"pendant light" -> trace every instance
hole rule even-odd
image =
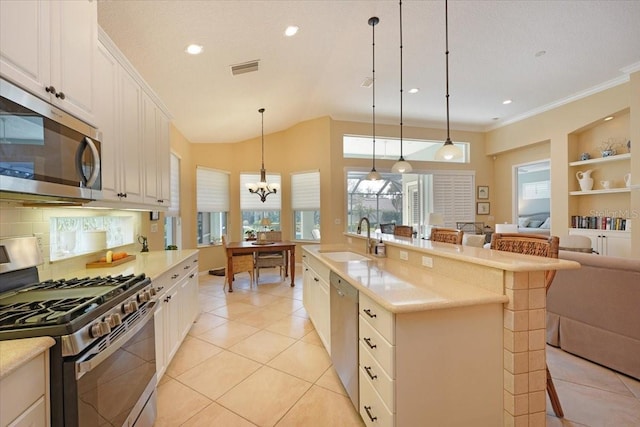
[[[367,175],[366,179],[374,181],[381,179],[381,175],[376,171],[375,166],[375,87],[376,83],[375,74],[375,27],[379,22],[379,17],[372,17],[368,19],[368,23],[372,28],[372,53],[373,51],[372,60],[372,91],[373,95],[372,110],[372,119],[373,153],[372,169]]]
[[[445,40],[446,48],[445,46],[446,68],[446,118],[447,136],[443,146],[438,149],[435,156],[437,160],[441,160],[448,161],[461,158],[463,154],[461,149],[453,144],[450,138],[449,107],[449,60],[448,37],[448,1],[445,0]]]
[[[409,173],[413,170],[411,164],[404,159],[403,154],[403,49],[402,26],[402,1],[399,1],[400,27],[400,157],[396,163],[392,167],[392,173]]]
[[[262,148],[262,160],[260,172],[260,181],[257,183],[247,183],[246,186],[250,193],[257,194],[260,198],[261,202],[265,202],[268,195],[277,193],[279,188],[279,184],[268,184],[266,180],[266,171],[264,167],[264,114],[265,108],[261,108],[257,111],[261,114],[262,120],[261,142]]]

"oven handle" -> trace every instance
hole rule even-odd
[[[76,379],[80,379],[85,374],[89,372],[95,368],[119,349],[125,343],[141,330],[147,323],[147,322],[152,320],[155,314],[157,301],[150,301],[146,307],[148,308],[147,312],[142,319],[135,323],[135,325],[124,334],[119,337],[103,350],[101,352],[97,344],[76,362]],[[85,360],[90,357],[92,359]]]

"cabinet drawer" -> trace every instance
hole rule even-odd
[[[45,364],[48,359],[43,352],[25,364],[21,366],[0,381],[0,425],[4,426],[15,419],[43,396],[45,395],[46,387],[46,380],[45,376],[48,368]]]
[[[384,404],[380,397],[367,379],[367,375],[361,368],[359,373],[360,383],[359,387],[360,393],[359,399],[360,405],[359,412],[366,425],[370,427],[393,427],[395,422],[394,416]]]
[[[391,344],[395,344],[395,336],[394,315],[367,296],[360,292],[359,295],[359,307],[360,315],[370,324]]]
[[[45,398],[40,396],[40,399],[29,408],[10,424],[6,427],[43,427],[48,425],[47,420]]]
[[[359,343],[360,348],[359,359],[360,369],[364,371],[367,381],[369,381],[391,412],[395,413],[395,381],[389,377],[387,373],[374,358],[367,349],[366,345],[361,340]]]
[[[329,281],[329,276],[330,272],[329,268],[314,256],[309,254],[305,254],[308,265],[313,271],[315,275],[317,275],[319,279],[321,279],[328,283]]]
[[[395,378],[395,347],[388,343],[380,333],[378,333],[360,314],[359,319],[359,339],[362,344],[369,352],[372,356],[388,374],[391,379]]]

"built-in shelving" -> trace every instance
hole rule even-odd
[[[617,193],[621,193],[630,192],[630,188],[626,187],[622,188],[615,188],[595,190],[585,191],[571,191],[569,194],[573,196],[594,195],[604,194]]]
[[[618,161],[627,160],[631,159],[631,153],[622,154],[605,157],[579,161],[570,162],[568,166],[576,166],[589,165],[601,163],[612,162]]]

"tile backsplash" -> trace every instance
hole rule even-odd
[[[65,276],[74,271],[85,269],[86,263],[95,261],[108,247],[132,253],[139,252],[140,248],[135,236],[141,234],[142,215],[148,212],[78,208],[18,207],[6,202],[0,202],[0,238],[34,236],[38,238],[44,261],[42,265],[38,266],[40,280],[46,280]],[[68,234],[64,237],[57,232],[59,221],[66,224],[60,230],[68,225],[76,224],[75,235]],[[63,246],[68,253],[63,256],[51,256],[51,252],[60,253]],[[51,227],[56,227],[53,233]],[[69,249],[73,248],[73,255]]]

